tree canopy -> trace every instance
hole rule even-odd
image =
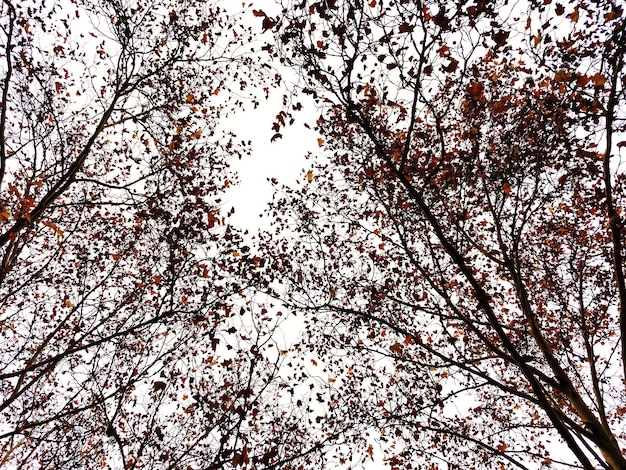
[[[0,468],[296,469],[389,467],[393,469],[516,468],[626,468],[626,280],[624,272],[624,187],[626,18],[621,4],[605,1],[288,0],[238,5],[196,0],[74,0],[51,2],[3,0],[1,9],[0,206]],[[309,155],[299,186],[272,179],[276,193],[266,212],[271,228],[232,227],[226,191],[238,181],[230,162],[254,152],[233,117],[272,95],[282,96],[283,109],[263,123],[277,141],[296,119],[308,121],[318,134],[319,151]]]
[[[387,460],[395,468],[461,468],[547,467],[624,468],[624,433],[626,293],[624,286],[623,173],[619,158],[624,146],[624,20],[622,7],[610,2],[418,2],[403,1],[287,2],[276,26],[275,57],[299,73],[298,91],[315,97],[321,109],[317,123],[324,162],[313,160],[307,183],[295,190],[285,190],[272,207],[276,230],[264,238],[283,287],[283,300],[303,315],[306,331],[298,350],[314,351],[332,372],[330,411],[336,421],[353,421],[355,446],[367,447],[373,429],[378,431]]]

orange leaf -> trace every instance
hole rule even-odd
[[[590,77],[592,82],[593,82],[596,87],[602,87],[606,83],[607,79],[606,77],[599,73],[597,73]]]
[[[397,342],[390,346],[390,350],[393,352],[398,353],[398,354],[402,352],[403,348],[403,346],[401,343]]]
[[[55,224],[53,222],[47,221],[42,221],[43,225],[48,227],[52,229],[57,235],[62,236],[63,236],[64,232]]]
[[[508,182],[505,182],[503,186],[503,190],[505,194],[506,195],[508,196],[511,192],[511,188]]]
[[[307,173],[306,178],[307,176],[307,181],[310,182],[313,180],[313,173],[310,169]]]
[[[612,11],[609,12],[604,15],[606,21],[610,21],[618,18],[622,16],[623,10],[621,7],[614,7]]]
[[[564,70],[558,70],[555,74],[553,81],[557,83],[562,82],[567,82],[571,78],[572,74],[571,72]]]
[[[468,86],[467,90],[470,95],[476,100],[479,101],[483,98],[484,98],[484,88],[481,82],[473,82]]]
[[[319,138],[318,137],[317,142],[319,147],[322,147],[325,141],[323,140],[325,139]]]

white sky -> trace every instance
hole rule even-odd
[[[312,104],[302,111],[296,113],[296,123],[281,130],[282,138],[271,142],[271,137],[276,133],[271,128],[274,116],[281,111],[281,97],[277,93],[267,101],[262,99],[260,107],[237,113],[226,121],[225,127],[231,127],[238,136],[238,140],[251,140],[252,154],[231,162],[232,167],[238,174],[239,184],[232,186],[226,194],[225,208],[235,207],[235,213],[230,219],[231,224],[237,227],[247,229],[254,234],[260,227],[267,228],[269,221],[258,217],[272,197],[274,189],[267,178],[276,178],[280,183],[292,186],[304,183],[309,164],[305,157],[308,152],[320,152],[317,142],[318,134],[304,126],[304,119],[315,120],[316,112]]]

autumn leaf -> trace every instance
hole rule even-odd
[[[308,182],[312,182],[313,178],[314,178],[313,173],[311,170],[309,170],[306,175],[306,178]]]
[[[473,82],[468,86],[467,90],[468,92],[472,97],[473,98],[478,101],[482,101],[484,98],[484,88],[481,82]]]
[[[277,23],[277,21],[267,15],[263,20],[262,26],[264,31],[266,31],[273,28]]]
[[[607,21],[611,21],[621,17],[623,13],[623,9],[620,7],[613,7],[613,9],[609,12],[604,15],[605,20]]]
[[[214,210],[210,210],[207,214],[208,219],[207,224],[208,224],[208,228],[213,228],[218,222],[219,224],[219,217],[217,217],[218,213],[218,212]]]
[[[607,78],[601,74],[600,73],[596,73],[590,77],[591,81],[593,82],[595,86],[599,88],[604,86],[607,81]]]
[[[63,230],[60,229],[57,225],[50,221],[43,221],[42,224],[50,228],[59,236],[63,236],[64,234]]]
[[[321,147],[323,146],[325,141],[323,140],[325,139],[319,138],[318,137],[317,142],[318,146]]]
[[[509,196],[512,190],[510,184],[507,182],[506,181],[503,185],[503,190],[505,194],[505,196]]]
[[[456,71],[458,67],[459,61],[454,58],[450,57],[452,58],[449,58],[449,63],[448,65],[443,67],[443,70],[448,73],[452,73]]]
[[[559,69],[555,74],[553,80],[556,83],[567,82],[571,79],[572,75],[573,75],[571,71],[562,69]]]
[[[410,33],[414,31],[414,26],[410,25],[406,22],[403,23],[399,25],[399,32],[402,33]]]
[[[499,30],[501,31],[494,32],[490,35],[496,44],[496,47],[503,47],[506,43],[508,39],[510,34],[509,31]]]
[[[166,384],[162,381],[156,381],[153,383],[153,387],[154,391],[158,391],[165,390],[166,386]]]

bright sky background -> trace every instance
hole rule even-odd
[[[240,112],[227,120],[226,125],[237,133],[239,140],[250,140],[252,153],[239,160],[231,161],[232,167],[238,174],[239,184],[233,185],[226,195],[226,208],[235,207],[235,212],[229,221],[235,226],[246,229],[253,233],[261,227],[267,228],[269,223],[258,217],[272,197],[274,189],[267,178],[275,178],[282,184],[293,186],[304,183],[309,163],[305,157],[308,152],[320,152],[317,142],[318,134],[304,126],[304,119],[308,116],[313,122],[317,113],[311,104],[306,109],[296,114],[296,123],[281,130],[282,138],[271,142],[271,137],[276,133],[271,128],[275,116],[281,109],[282,104],[280,95],[276,93],[266,101],[262,100],[259,108]]]

